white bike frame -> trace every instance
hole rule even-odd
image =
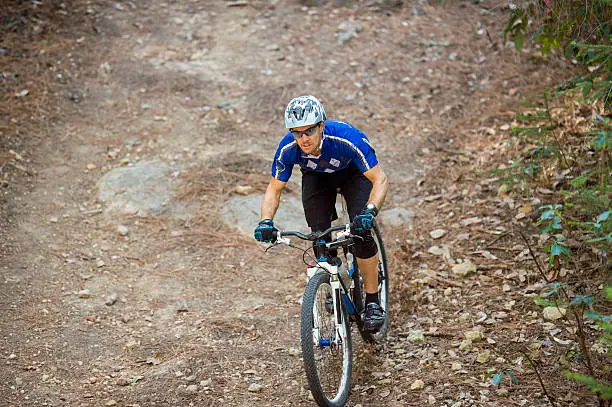
[[[328,272],[330,275],[330,284],[332,289],[332,293],[335,325],[337,334],[334,340],[337,345],[340,339],[342,343],[346,342],[348,334],[342,321],[343,316],[341,308],[342,304],[340,303],[342,295],[347,294],[339,279],[338,266],[332,265],[325,261],[317,261],[317,265],[313,267],[308,267],[307,272],[309,281],[316,272]],[[316,325],[313,329],[313,341],[316,346],[321,346],[321,341],[319,329]],[[336,240],[346,237],[350,235],[350,227],[347,226],[345,230],[337,232]],[[289,245],[291,240],[287,237],[278,237],[277,242],[283,243]],[[319,312],[316,302],[313,311],[313,317],[316,322]],[[350,328],[350,324],[346,323]]]
[[[316,273],[321,272],[326,272],[330,274],[330,282],[332,293],[335,326],[337,335],[334,339],[335,344],[339,344],[339,338],[344,343],[347,339],[347,333],[342,320],[343,317],[341,307],[340,299],[343,294],[345,294],[344,289],[339,280],[338,267],[325,262],[318,262],[317,266],[308,268],[307,271],[309,279]],[[316,346],[320,346],[320,338],[318,325],[313,328],[313,340]],[[315,309],[313,309],[313,316],[315,321],[320,318],[321,312],[317,309],[318,303],[315,303]]]

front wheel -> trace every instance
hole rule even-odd
[[[335,293],[330,284],[330,275],[324,270],[320,270],[309,281],[303,298],[301,318],[301,345],[305,370],[311,393],[319,406],[332,407],[344,406],[348,400],[352,370],[352,352],[350,332],[350,328],[345,309],[339,291]],[[336,298],[334,310],[334,294]]]

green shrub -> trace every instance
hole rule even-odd
[[[504,31],[504,40],[507,41],[509,37],[513,38],[515,47],[519,50],[523,48],[527,36],[531,34],[529,39],[540,44],[542,54],[547,55],[554,48],[562,50],[567,57],[574,58],[586,67],[585,73],[566,83],[560,85],[559,90],[581,90],[584,101],[589,102],[601,100],[606,108],[612,107],[612,46],[610,45],[612,37],[612,0],[537,0],[524,2],[511,8],[510,17]],[[529,25],[530,20],[535,22],[534,26]]]

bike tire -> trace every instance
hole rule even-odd
[[[364,331],[361,322],[358,323],[359,332],[364,340],[369,343],[378,343],[384,340],[388,331],[390,318],[389,299],[389,277],[387,265],[387,259],[386,252],[378,224],[374,223],[373,228],[373,234],[379,253],[378,280],[378,292],[381,307],[385,310],[386,316],[385,322],[377,332]],[[361,276],[356,272],[355,287],[359,287],[355,296],[360,303],[358,308],[361,312],[365,307],[365,289]]]
[[[320,270],[312,277],[308,283],[303,297],[301,319],[301,343],[304,366],[310,390],[317,404],[322,407],[340,407],[345,405],[349,397],[352,372],[352,348],[350,332],[350,326],[343,301],[340,299],[340,313],[346,336],[339,345],[323,345],[325,340],[333,341],[337,335],[333,307],[329,310],[329,294],[333,295],[329,273],[324,270]]]

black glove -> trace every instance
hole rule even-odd
[[[276,239],[276,234],[278,230],[274,225],[273,221],[270,219],[265,219],[260,221],[254,232],[254,236],[257,241],[264,242],[273,243]]]
[[[351,233],[359,235],[367,233],[371,230],[373,226],[374,218],[378,212],[375,206],[369,203],[354,219],[351,225]]]

